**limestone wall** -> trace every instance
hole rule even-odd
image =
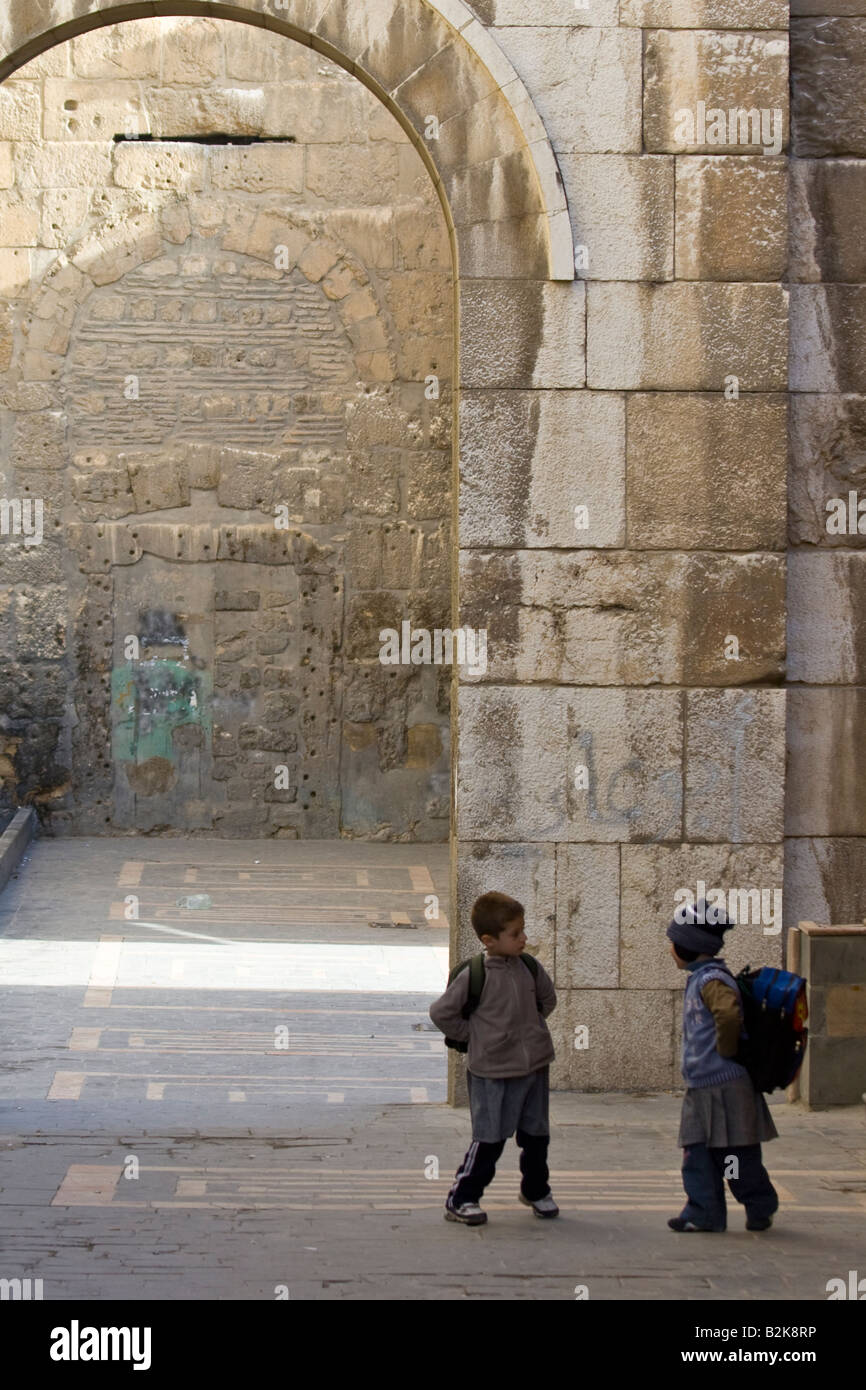
[[[518,351],[529,320],[527,303],[503,283],[463,289],[461,464],[472,491],[461,502],[461,601],[472,622],[489,615],[491,662],[485,683],[462,696],[459,797],[461,921],[475,893],[494,881],[524,901],[559,992],[555,1085],[580,1089],[677,1086],[681,979],[667,954],[664,931],[682,889],[764,890],[770,905],[781,899],[785,761],[785,556],[787,330],[787,6],[774,0],[737,4],[591,0],[586,10],[555,0],[533,9],[509,0],[482,0],[476,9],[522,76],[543,119],[562,173],[577,249],[577,284],[543,288],[541,351],[527,371]],[[727,959],[737,968],[751,960],[781,963],[781,927],[754,912],[735,929]],[[768,146],[742,144],[740,129],[707,129],[706,111],[765,110]],[[482,440],[497,433],[501,476],[485,490]],[[500,329],[495,359],[482,363],[480,346],[496,322]],[[506,516],[498,500],[503,464],[508,479]]]
[[[342,69],[289,39],[239,24],[185,18],[135,21],[80,36],[24,66],[0,90],[0,275],[9,332],[3,400],[4,495],[44,501],[46,536],[39,547],[4,536],[0,551],[3,610],[3,791],[7,801],[34,801],[51,833],[141,830],[248,835],[446,839],[449,809],[449,671],[442,667],[385,668],[379,662],[379,630],[402,622],[448,627],[450,616],[452,273],[447,227],[427,173],[394,117]],[[195,143],[216,133],[269,138],[249,145]]]
[[[789,755],[786,806],[786,890],[789,918],[840,924],[866,917],[866,731],[864,613],[866,571],[866,211],[866,5],[832,0],[800,0],[792,6],[791,311],[791,446],[789,488]]]
[[[821,485],[835,468],[845,479],[857,473],[859,18],[794,20],[794,202],[788,241],[789,14],[781,0],[237,0],[272,27],[292,24],[336,51],[397,108],[428,169],[382,109],[349,77],[321,78],[316,54],[293,48],[299,65],[285,81],[262,56],[275,39],[236,28],[224,70],[210,71],[213,19],[173,21],[176,43],[136,47],[120,25],[113,57],[105,30],[51,50],[0,88],[0,175],[25,180],[2,207],[7,308],[0,308],[0,349],[12,371],[3,449],[36,471],[40,488],[63,474],[64,544],[34,552],[22,595],[10,583],[14,741],[5,755],[29,770],[27,789],[56,806],[57,821],[77,821],[65,784],[73,767],[91,806],[111,798],[118,824],[160,826],[160,797],[183,797],[190,825],[207,820],[206,779],[225,790],[216,833],[332,833],[335,748],[310,739],[308,715],[330,706],[283,673],[307,657],[333,669],[334,573],[345,584],[339,758],[358,770],[355,786],[402,789],[404,832],[434,834],[442,823],[445,693],[426,673],[354,678],[364,630],[447,590],[448,343],[458,335],[459,621],[488,632],[488,668],[460,682],[453,734],[456,954],[472,946],[466,912],[475,894],[499,886],[527,903],[531,936],[558,985],[556,1085],[583,1089],[677,1085],[680,983],[664,946],[663,930],[682,891],[701,886],[737,896],[764,892],[769,916],[754,914],[734,931],[732,964],[782,962],[776,895],[783,886],[784,834],[789,842],[786,915],[857,918],[859,819],[856,547],[828,542],[815,523]],[[231,374],[234,415],[225,403],[204,451],[160,338],[147,325],[158,298],[198,356],[214,341],[206,318],[194,319],[196,266],[204,266],[219,316],[250,308],[279,241],[291,243],[290,280],[271,280],[270,305],[302,303],[309,323],[329,323],[310,409],[295,408],[297,438],[269,438],[266,409],[251,438],[238,371]],[[135,612],[138,576],[159,587],[146,630],[167,666],[165,697],[183,702],[184,766],[198,783],[175,793],[154,761],[141,787],[115,787],[100,721],[111,667],[123,666],[116,636],[101,650],[108,612]],[[123,435],[124,412],[102,409],[89,373],[116,371],[125,343],[155,343],[160,408],[143,436]],[[253,151],[109,145],[108,130],[145,114],[158,135],[189,128],[296,134],[297,145],[258,145]],[[93,0],[46,0],[37,18],[19,0],[0,19],[0,48],[35,45],[40,29],[86,20]],[[190,687],[170,684],[183,642],[198,656],[213,651],[214,700],[224,701],[220,740],[190,715]],[[273,733],[299,782],[295,799],[232,802],[272,753]],[[268,549],[257,512],[289,473],[298,484],[291,551]],[[430,176],[439,183],[453,225],[459,318],[448,323],[446,282],[452,271],[442,222],[434,220]],[[212,617],[169,621],[182,611],[208,614],[196,588],[176,576],[206,576],[206,544],[231,578],[213,585]],[[788,478],[788,259],[794,304],[791,479]],[[287,370],[273,341],[249,343],[266,375]],[[382,812],[378,790],[347,833],[375,833]],[[64,682],[71,672],[84,719],[64,723]],[[298,613],[286,648],[273,651],[282,611]],[[791,546],[789,665],[786,673],[786,553]],[[71,236],[92,238],[77,254],[51,268]],[[398,720],[387,723],[388,680],[400,693]],[[425,397],[426,377],[442,375],[438,402]],[[39,286],[32,310],[17,304],[30,281]],[[56,596],[79,626],[57,624]],[[91,188],[83,229],[75,198]]]

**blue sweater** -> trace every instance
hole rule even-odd
[[[717,957],[709,961],[690,963],[687,967],[689,974],[684,993],[683,1017],[682,1072],[688,1089],[721,1085],[749,1075],[747,1069],[731,1058],[722,1057],[716,1049],[716,1029],[713,1014],[701,997],[701,989],[710,979],[718,979],[731,986],[736,992],[739,1000],[739,991],[734,978],[722,959]]]

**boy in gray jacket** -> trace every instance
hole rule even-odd
[[[526,946],[523,905],[503,893],[489,892],[476,900],[471,913],[472,926],[486,950],[484,984],[479,1002],[467,1020],[462,1013],[468,1000],[470,969],[463,969],[428,1011],[433,1023],[450,1039],[468,1042],[467,1077],[472,1123],[472,1140],[446,1200],[445,1219],[471,1225],[484,1224],[488,1217],[479,1205],[480,1196],[492,1179],[507,1138],[514,1134],[521,1151],[521,1201],[542,1218],[556,1217],[559,1210],[549,1191],[547,1157],[549,1141],[549,1065],[556,1053],[545,1020],[557,1004],[552,979],[538,962],[536,978],[520,958]]]

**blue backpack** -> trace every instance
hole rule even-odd
[[[769,1093],[776,1089],[784,1089],[795,1079],[803,1062],[809,1032],[805,1025],[808,1015],[805,979],[793,973],[769,967],[752,970],[747,966],[736,977],[743,1004],[745,1038],[741,1040],[736,1060],[746,1067],[757,1090]]]

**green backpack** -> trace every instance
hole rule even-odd
[[[469,968],[469,988],[467,1000],[461,1012],[464,1019],[468,1019],[478,1006],[486,977],[484,953],[480,953],[456,965],[447,977],[449,986],[462,970]],[[521,954],[519,958],[529,970],[536,982],[537,990],[538,963],[532,955]],[[446,1037],[445,1042],[446,1046],[460,1053],[466,1053],[468,1049],[468,1042],[451,1039]],[[541,1005],[536,996],[537,1006],[541,1010]]]

